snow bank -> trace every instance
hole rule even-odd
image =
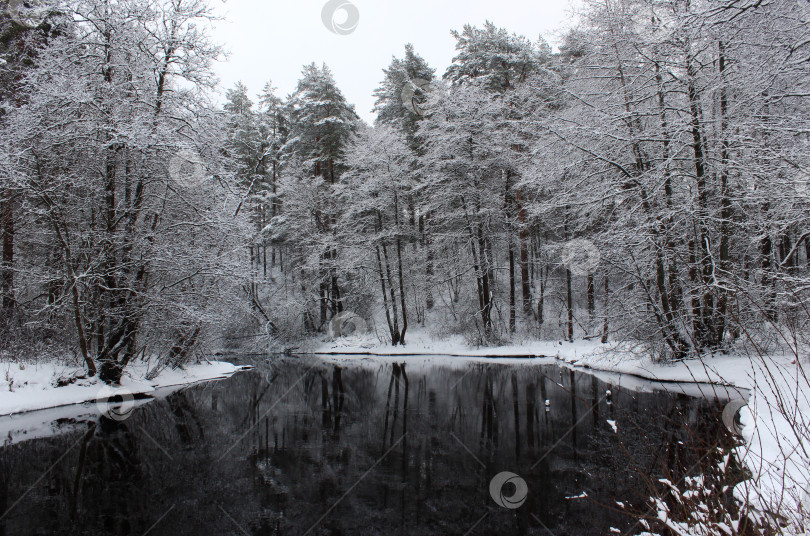
[[[530,341],[500,346],[471,348],[460,334],[439,338],[432,336],[425,330],[412,331],[406,335],[407,346],[395,346],[380,343],[367,334],[328,340],[314,346],[313,353],[322,354],[397,356],[420,355],[459,357],[546,357],[575,359],[581,356],[590,354],[606,347],[598,342],[588,341],[576,341],[572,343],[561,341]]]
[[[110,388],[96,378],[83,378],[83,369],[47,363],[34,365],[13,363],[0,364],[0,416],[88,402],[103,398]],[[122,390],[134,395],[146,395],[158,389],[173,386],[191,384],[202,381],[225,378],[244,368],[227,362],[214,361],[190,365],[183,369],[165,369],[153,381],[146,380],[147,365],[139,363],[128,366],[121,381]]]
[[[749,405],[740,411],[745,446],[738,448],[736,453],[753,475],[752,481],[742,482],[734,488],[735,498],[748,503],[760,515],[770,515],[778,513],[789,526],[786,533],[795,534],[793,530],[805,524],[810,513],[810,435],[807,416],[810,412],[809,389],[810,385],[799,364],[793,363],[784,366],[764,365],[755,368],[756,386],[749,401]]]

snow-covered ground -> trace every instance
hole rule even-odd
[[[422,329],[409,331],[406,338],[407,346],[393,346],[389,344],[382,344],[372,335],[368,334],[325,341],[312,347],[313,353],[330,354],[395,355],[426,355],[467,357],[472,356],[478,357],[517,356],[557,357],[562,354],[573,357],[590,354],[604,346],[597,342],[581,341],[570,343],[555,341],[530,341],[494,347],[471,348],[460,334],[438,338],[430,334],[429,330]]]
[[[113,389],[96,378],[83,378],[83,369],[50,363],[31,364],[17,363],[0,363],[0,416],[50,408],[54,408],[102,399],[115,395],[147,395],[162,388],[227,377],[244,368],[227,362],[215,361],[190,365],[182,369],[164,369],[154,380],[146,380],[147,365],[140,363],[132,364],[125,370],[120,389]]]

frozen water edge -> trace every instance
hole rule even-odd
[[[106,385],[97,378],[80,378],[83,369],[50,363],[34,364],[6,363],[0,366],[0,416],[11,415],[96,401],[100,396],[100,392]],[[154,380],[146,380],[147,365],[139,363],[133,364],[127,368],[121,381],[121,387],[134,396],[154,394],[158,389],[188,385],[204,381],[226,378],[238,371],[249,367],[238,366],[227,362],[215,361],[190,365],[183,369],[165,369]],[[69,385],[56,386],[57,380],[75,378]]]

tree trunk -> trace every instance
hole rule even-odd
[[[390,295],[391,304],[393,315],[392,345],[395,346],[399,344],[400,340],[400,333],[398,325],[398,310],[396,296],[396,292],[392,278],[390,263],[385,244],[382,244],[382,249],[384,264],[386,272],[386,278]]]
[[[566,267],[566,271],[567,307],[567,338],[569,342],[573,342],[574,331],[573,320],[573,308],[572,285],[572,276],[570,268]]]
[[[532,300],[531,293],[531,281],[529,271],[528,236],[528,231],[526,227],[526,212],[520,192],[517,193],[519,232],[520,259],[522,294],[522,303],[524,314],[529,315],[531,312],[531,304]]]
[[[423,239],[423,246],[425,250],[425,272],[426,276],[425,297],[426,309],[431,310],[434,306],[434,298],[432,294],[433,277],[434,273],[433,260],[433,253],[431,241],[428,229],[429,221],[429,216],[426,214],[420,217],[420,222],[421,232]]]
[[[776,322],[778,318],[776,307],[776,299],[774,286],[775,282],[772,272],[772,264],[771,260],[772,252],[772,240],[770,236],[766,234],[762,239],[760,243],[760,249],[762,272],[761,287],[764,294],[765,312],[766,318],[771,322]]]
[[[700,267],[700,291],[702,295],[697,311],[700,317],[701,331],[695,335],[699,349],[721,342],[715,334],[715,328],[712,324],[714,317],[713,274],[712,257],[709,248],[709,237],[707,229],[709,220],[708,207],[708,190],[703,135],[700,120],[701,110],[696,85],[695,61],[687,47],[686,53],[687,93],[689,102],[690,124],[697,191],[698,208],[696,221],[698,229],[697,236],[700,243],[695,245],[695,254],[700,256],[697,262]]]
[[[516,283],[515,278],[515,265],[514,250],[511,241],[511,231],[510,233],[509,250],[508,254],[509,258],[509,282],[510,300],[509,323],[509,327],[510,333],[515,333],[516,329],[516,296],[515,287]]]
[[[718,41],[718,68],[721,79],[720,100],[720,113],[721,117],[720,128],[722,136],[720,158],[720,191],[721,203],[720,240],[720,276],[724,281],[730,270],[730,251],[732,206],[728,191],[728,173],[729,145],[726,133],[728,127],[727,112],[728,102],[725,82],[723,78],[725,69],[725,46],[723,41]],[[724,289],[720,288],[717,303],[716,319],[714,323],[716,331],[714,345],[719,346],[722,342],[726,324],[728,297]]]
[[[399,206],[399,197],[395,191],[394,196],[394,222],[397,232],[395,242],[396,247],[397,265],[400,304],[402,313],[402,329],[398,334],[398,341],[400,345],[405,346],[405,337],[408,326],[407,314],[406,295],[404,280],[402,260],[402,248],[401,237],[402,233],[400,221]],[[415,214],[412,206],[410,213]],[[411,225],[416,224],[412,219]],[[393,288],[393,282],[389,282]],[[392,300],[394,299],[392,294]]]
[[[541,327],[544,322],[544,296],[546,288],[545,269],[542,265],[540,268],[540,287],[537,305],[537,310],[538,322]]]
[[[481,285],[482,307],[481,313],[485,331],[487,337],[491,337],[491,305],[490,277],[491,269],[487,257],[486,246],[482,228],[478,224],[478,236],[481,265]]]
[[[387,293],[385,275],[384,269],[383,269],[379,245],[375,249],[376,256],[378,264],[378,270],[381,286],[382,296],[386,319],[392,341],[396,339],[396,331],[393,324],[390,312],[390,308]]]
[[[403,346],[405,345],[405,337],[408,326],[406,299],[406,295],[404,281],[401,248],[401,241],[398,236],[396,243],[398,262],[398,274],[402,315],[403,325],[399,339],[399,344]]]
[[[14,238],[15,232],[11,190],[4,190],[0,199],[0,234],[2,234],[2,262],[0,262],[0,296],[2,296],[2,305],[3,309],[8,310],[13,308],[15,304],[14,281]]]
[[[604,319],[601,342],[604,344],[608,342],[609,324],[609,279],[608,275],[604,275]]]

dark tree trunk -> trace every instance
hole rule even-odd
[[[693,328],[693,335],[695,342],[695,346],[698,351],[702,350],[705,339],[705,335],[706,329],[704,324],[699,293],[701,286],[698,276],[698,268],[696,250],[694,240],[690,240],[688,245],[689,249],[689,276],[692,287],[692,293],[691,304]]]
[[[810,267],[810,236],[806,236],[804,240],[805,249],[806,261],[806,265],[809,269]]]
[[[713,275],[712,257],[709,248],[709,239],[707,227],[709,221],[708,208],[708,190],[703,137],[700,120],[700,104],[696,86],[696,76],[694,60],[687,50],[687,94],[689,102],[690,124],[697,190],[698,210],[696,223],[698,228],[697,237],[700,243],[695,245],[694,250],[697,264],[695,268],[700,267],[700,279],[699,286],[702,298],[696,293],[696,297],[698,301],[697,312],[700,319],[700,328],[695,335],[699,350],[708,345],[713,345],[718,342],[712,322],[714,318],[714,300],[713,291],[711,287]]]
[[[320,325],[322,326],[327,323],[328,301],[328,289],[326,281],[321,281],[320,286]]]
[[[546,281],[545,277],[546,273],[546,269],[542,266],[540,268],[540,286],[537,307],[538,322],[541,327],[544,322],[544,296],[546,288]]]
[[[492,335],[492,326],[491,317],[492,299],[490,287],[492,270],[488,257],[486,242],[481,225],[478,225],[478,232],[479,248],[481,260],[482,283],[481,285],[483,301],[483,307],[481,313],[485,331],[488,338]]]
[[[386,278],[390,295],[390,298],[393,315],[392,316],[393,325],[392,334],[392,345],[395,346],[400,343],[400,332],[398,322],[398,318],[399,314],[397,305],[396,292],[392,279],[390,262],[388,257],[386,245],[383,243],[382,248],[383,258],[386,271]]]
[[[724,281],[730,270],[730,253],[732,206],[728,190],[728,172],[727,165],[729,157],[729,145],[726,133],[727,127],[727,112],[728,102],[725,82],[723,78],[725,69],[725,46],[723,41],[718,41],[718,67],[721,79],[720,102],[720,112],[721,118],[720,127],[722,135],[720,157],[720,191],[721,203],[720,242],[720,276]],[[714,343],[716,347],[722,343],[726,324],[728,301],[727,293],[722,289],[718,289],[717,309],[715,323],[716,337]]]
[[[11,192],[8,190],[4,190],[0,202],[0,234],[2,234],[2,262],[0,262],[0,296],[2,296],[2,308],[8,310],[15,306],[14,278],[14,248],[15,226],[13,211]]]
[[[335,314],[343,312],[344,309],[339,286],[338,281],[338,275],[333,273],[331,277],[331,281],[332,301],[334,302]]]
[[[609,278],[606,274],[604,280],[604,319],[601,342],[604,344],[608,342],[609,328]]]
[[[572,284],[572,276],[570,268],[566,267],[566,280],[567,302],[566,300],[567,308],[567,339],[571,342],[573,342],[574,333],[573,316],[573,307]]]
[[[764,293],[765,310],[766,318],[772,322],[776,322],[778,318],[776,307],[775,289],[774,288],[775,280],[772,273],[772,264],[771,260],[773,247],[771,237],[766,234],[762,239],[760,243],[760,248],[762,272],[761,287]]]
[[[529,315],[532,307],[531,284],[529,269],[528,238],[528,233],[526,219],[526,213],[520,191],[516,195],[518,206],[519,238],[520,256],[522,303],[524,314]]]
[[[514,251],[510,239],[509,248],[509,282],[510,300],[509,323],[509,327],[510,333],[515,333],[516,329],[516,297],[515,264]]]
[[[378,265],[378,270],[381,286],[382,296],[386,319],[392,341],[396,339],[397,334],[391,317],[388,295],[386,287],[386,282],[385,273],[383,269],[379,245],[375,249]]]
[[[403,269],[402,254],[402,247],[400,221],[399,210],[399,198],[395,192],[394,199],[394,219],[397,231],[396,242],[397,269],[398,273],[399,295],[402,314],[402,329],[398,336],[398,341],[400,345],[405,346],[405,337],[408,326],[406,298]],[[411,214],[415,213],[411,208]],[[393,286],[393,282],[389,283]]]
[[[397,246],[398,268],[398,273],[400,296],[403,325],[399,339],[399,344],[403,346],[405,345],[405,337],[408,326],[406,296],[404,281],[402,261],[401,244],[401,240],[397,237],[396,248]]]

